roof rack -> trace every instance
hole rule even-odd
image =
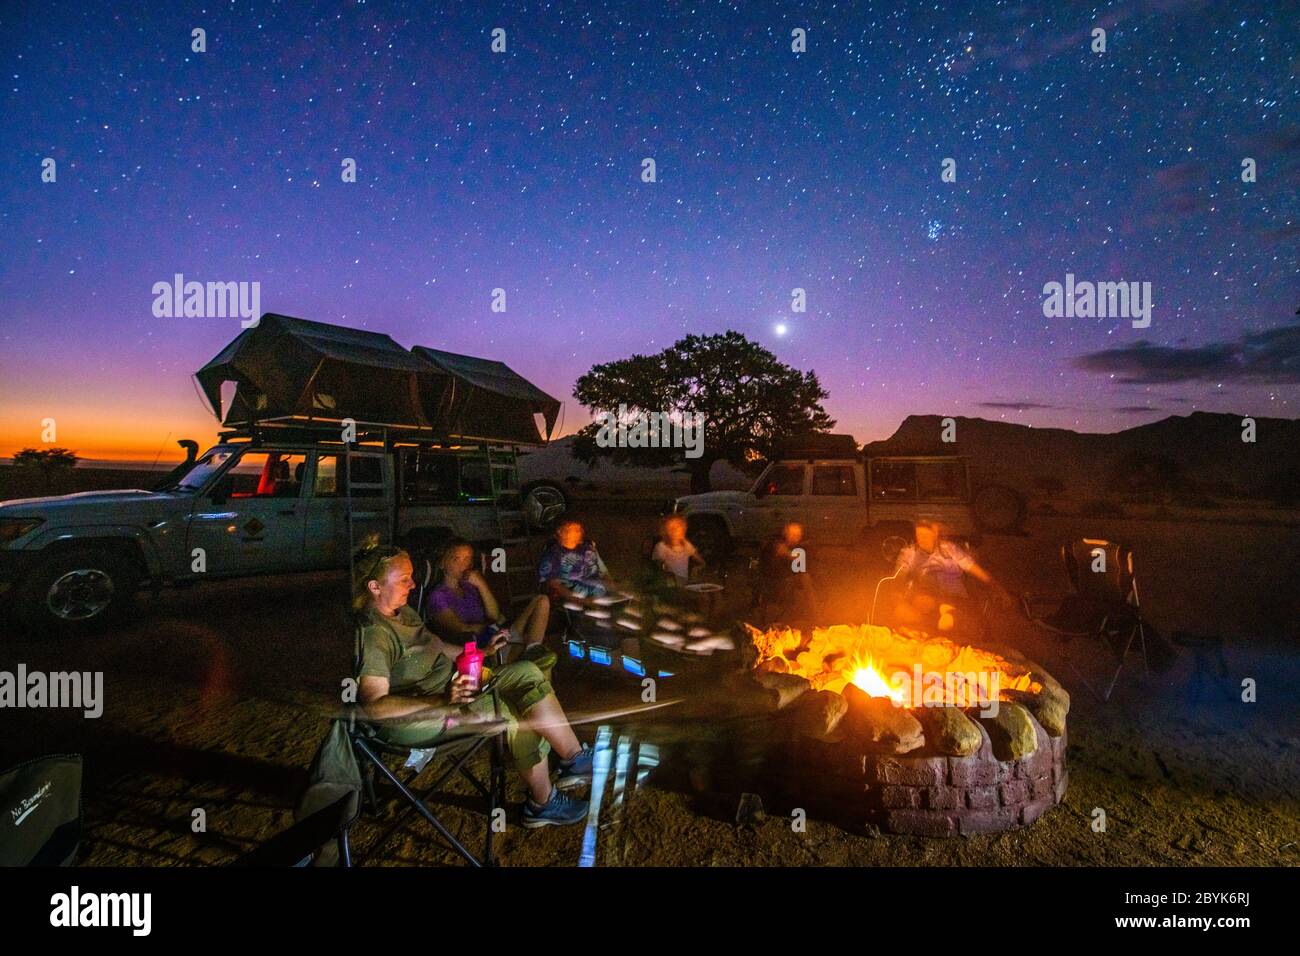
[[[256,441],[268,439],[313,444],[343,444],[344,423],[343,419],[310,419],[294,416],[283,416],[247,424],[239,423],[218,433],[218,440],[246,439]],[[438,434],[433,428],[377,422],[355,422],[354,445],[381,444],[390,449],[398,446],[435,447],[450,449],[465,447],[513,448],[514,444],[508,441],[476,436]]]

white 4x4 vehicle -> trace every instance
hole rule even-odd
[[[964,537],[980,532],[1002,532],[1016,530],[1025,512],[1020,496],[1004,486],[987,485],[972,494],[968,463],[963,456],[892,456],[867,459],[855,453],[830,454],[825,451],[807,456],[788,456],[769,464],[748,492],[724,491],[684,496],[675,501],[674,510],[687,516],[690,538],[701,550],[716,555],[724,554],[737,544],[756,544],[777,533],[784,524],[794,521],[803,525],[808,540],[814,544],[850,546],[893,534],[910,534],[912,523],[920,517],[942,521],[953,535]]]

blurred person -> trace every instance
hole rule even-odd
[[[819,615],[820,604],[809,573],[795,568],[795,549],[804,547],[804,528],[799,522],[789,522],[762,546],[759,558],[757,588],[759,602],[765,609],[770,620],[815,620]]]
[[[680,586],[689,583],[693,570],[701,570],[707,565],[696,548],[687,538],[687,520],[682,514],[670,514],[661,523],[659,538],[651,553],[651,559],[667,574],[671,574]]]
[[[553,540],[544,551],[539,562],[538,575],[540,589],[553,601],[575,600],[585,603],[588,599],[607,596],[616,588],[594,542],[587,540],[583,525],[576,518],[566,518],[556,527]]]
[[[352,605],[362,627],[358,698],[382,739],[402,747],[434,746],[453,724],[496,720],[492,695],[476,691],[469,677],[459,674],[453,661],[463,648],[444,642],[425,626],[406,600],[415,586],[410,558],[401,548],[369,546],[358,552],[354,560]],[[523,827],[576,824],[586,818],[588,802],[569,797],[561,789],[591,779],[593,751],[578,741],[548,681],[532,662],[518,661],[497,669],[490,677],[500,702],[510,754],[528,793],[523,812]],[[547,755],[552,749],[560,759],[558,779],[552,784]],[[498,634],[484,651],[494,653],[506,639]]]
[[[1011,604],[1011,597],[997,580],[977,563],[972,555],[959,544],[945,537],[941,523],[931,519],[919,519],[914,524],[914,540],[899,551],[895,566],[895,579],[903,590],[894,610],[895,623],[916,627],[932,626],[941,632],[951,631],[960,624],[964,627],[980,618],[979,610],[969,593],[965,581],[966,574],[987,586],[1001,606]]]
[[[428,596],[426,611],[434,629],[440,636],[454,643],[463,643],[471,638],[482,644],[503,640],[525,657],[536,661],[541,652],[550,612],[550,598],[541,594],[533,596],[508,627],[504,626],[506,620],[491,589],[474,565],[474,548],[468,541],[458,538],[448,542],[438,562],[440,581]]]

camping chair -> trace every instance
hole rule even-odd
[[[505,723],[500,720],[500,702],[495,688],[489,688],[497,720],[469,725],[436,738],[429,747],[414,747],[390,743],[382,739],[374,725],[361,717],[359,705],[350,709],[347,723],[349,740],[362,769],[363,803],[373,815],[381,815],[374,784],[376,774],[383,777],[409,806],[407,810],[376,845],[375,853],[413,811],[433,827],[440,837],[471,867],[495,866],[494,843],[496,811],[505,806]],[[482,855],[478,857],[463,844],[429,806],[429,800],[456,774],[464,778],[485,801],[486,836]],[[363,626],[359,621],[355,629],[353,675],[359,675],[361,668]],[[485,750],[488,756],[488,769],[486,782],[470,768],[469,761]],[[434,765],[437,772],[429,785],[416,789],[416,781],[428,765]],[[340,845],[347,866],[351,863],[346,827]],[[403,757],[404,767],[392,768],[385,758]],[[402,769],[415,770],[404,781]],[[493,664],[499,663],[499,655],[493,658]]]
[[[427,557],[422,560],[422,571],[420,565],[416,565],[419,580],[416,591],[417,597],[415,609],[420,616],[421,620],[426,622],[426,609],[428,597],[432,590],[436,576],[433,561]]]
[[[1142,616],[1131,551],[1124,546],[1102,539],[1084,538],[1060,547],[1061,558],[1072,593],[1058,600],[1056,609],[1046,616],[1036,614],[1033,606],[1044,599],[1022,596],[1024,610],[1030,621],[1069,640],[1076,638],[1096,638],[1108,644],[1117,656],[1117,664],[1103,693],[1098,693],[1067,654],[1066,661],[1087,689],[1103,702],[1108,701],[1136,637],[1141,650],[1145,675],[1150,673],[1146,637],[1147,624]]]
[[[59,754],[30,760],[0,774],[0,867],[55,866],[72,866],[80,842],[82,826],[81,788],[82,776],[82,759],[80,755]]]
[[[339,857],[345,867],[351,865],[346,835],[354,817],[353,794],[344,792],[332,802],[292,825],[236,859],[231,865],[237,867],[303,867],[311,865],[314,856],[322,845],[328,845],[330,841],[337,841]]]

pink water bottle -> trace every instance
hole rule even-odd
[[[476,641],[468,641],[464,646],[462,653],[455,658],[455,665],[459,674],[467,676],[471,679],[473,688],[478,690],[483,666],[484,654],[478,650]]]

